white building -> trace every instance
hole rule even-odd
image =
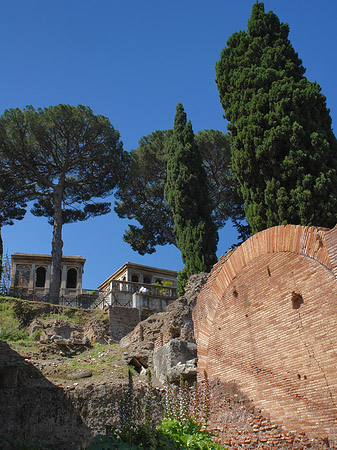
[[[49,293],[51,274],[51,255],[39,254],[14,253],[11,258],[12,262],[12,271],[10,293],[12,295],[28,298],[42,298]],[[84,271],[84,265],[86,260],[80,256],[63,256],[61,261],[60,276],[61,274],[60,289],[60,295],[70,299],[76,297],[82,293],[82,279]]]
[[[152,312],[157,311],[165,311],[167,305],[177,298],[177,280],[178,272],[170,270],[158,268],[127,262],[115,272],[98,287],[99,290],[109,305],[137,307],[145,312],[147,310]]]

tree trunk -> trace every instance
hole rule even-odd
[[[53,228],[52,249],[51,278],[49,292],[49,298],[51,303],[58,304],[59,302],[59,296],[60,284],[61,280],[60,273],[62,254],[63,243],[62,238],[62,225],[63,227],[62,209],[63,189],[58,186],[54,191],[54,217]]]

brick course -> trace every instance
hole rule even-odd
[[[118,306],[110,306],[109,311],[110,327],[111,337],[116,340],[119,340],[125,336],[133,330],[140,321],[139,312],[139,308],[134,308]]]
[[[196,341],[198,346],[198,369],[201,374],[205,368],[210,379],[219,379],[222,383],[235,382],[261,412],[268,414],[274,423],[285,426],[287,430],[322,438],[329,437],[331,442],[337,440],[337,229],[329,230],[321,228],[286,225],[271,228],[256,234],[229,255],[220,259],[199,295],[193,314]]]

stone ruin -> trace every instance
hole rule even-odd
[[[205,369],[211,380],[234,385],[253,408],[259,408],[261,417],[269,417],[279,434],[279,426],[295,433],[304,433],[311,438],[320,437],[328,447],[315,447],[312,443],[298,448],[336,448],[337,440],[337,227],[331,230],[312,227],[286,225],[271,228],[254,235],[229,255],[222,257],[214,268],[200,293],[193,313],[194,329],[198,350],[198,370],[201,375]],[[234,448],[258,448],[252,443],[253,427],[246,443],[241,439],[243,446]],[[218,421],[217,428],[226,435],[224,421]],[[282,443],[292,448],[294,439]],[[274,444],[270,440],[270,448],[279,448]],[[225,401],[225,396],[218,401]],[[255,436],[259,431],[257,426]]]

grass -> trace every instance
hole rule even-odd
[[[34,339],[34,335],[30,337],[25,329],[35,317],[43,321],[57,319],[62,319],[74,323],[83,325],[93,320],[104,321],[108,320],[108,312],[103,310],[84,310],[70,307],[66,307],[40,302],[34,302],[8,297],[4,297],[0,296],[0,340],[9,343],[14,350],[24,353],[30,351],[36,353],[40,353],[41,347],[39,343]],[[105,349],[104,345],[97,344],[87,355],[86,352],[84,358],[98,358],[97,367],[103,363],[108,364],[113,360],[112,356],[105,358],[100,358],[98,354]],[[87,363],[83,362],[82,367],[89,366],[95,370],[95,365],[92,363]]]
[[[91,370],[93,377],[99,376],[103,374],[105,370],[111,370],[113,363],[120,362],[123,351],[122,351],[117,344],[107,346],[103,344],[94,344],[92,349],[87,350],[80,355],[75,356],[68,359],[59,367],[58,373],[54,375],[57,378],[64,378],[71,372],[83,370]],[[113,371],[127,373],[127,367],[114,367]],[[110,354],[112,348],[116,351],[112,354]]]
[[[28,335],[26,331],[22,328],[19,321],[16,317],[13,304],[12,302],[2,301],[0,303],[0,340],[7,342],[13,342],[28,339]]]
[[[103,310],[86,310],[69,307],[58,307],[60,312],[52,312],[41,314],[40,318],[43,320],[57,319],[61,319],[66,320],[70,322],[82,325],[86,324],[88,321],[93,320],[103,321],[108,320],[108,313]]]
[[[83,325],[90,321],[95,320],[102,322],[108,320],[109,316],[107,311],[99,309],[87,310],[89,309],[81,309],[67,306],[55,305],[48,303],[23,300],[10,297],[0,297],[0,314],[2,314],[2,309],[10,309],[14,312],[13,316],[17,319],[22,327],[26,327],[34,318],[38,318],[44,320],[60,318],[75,323]]]

